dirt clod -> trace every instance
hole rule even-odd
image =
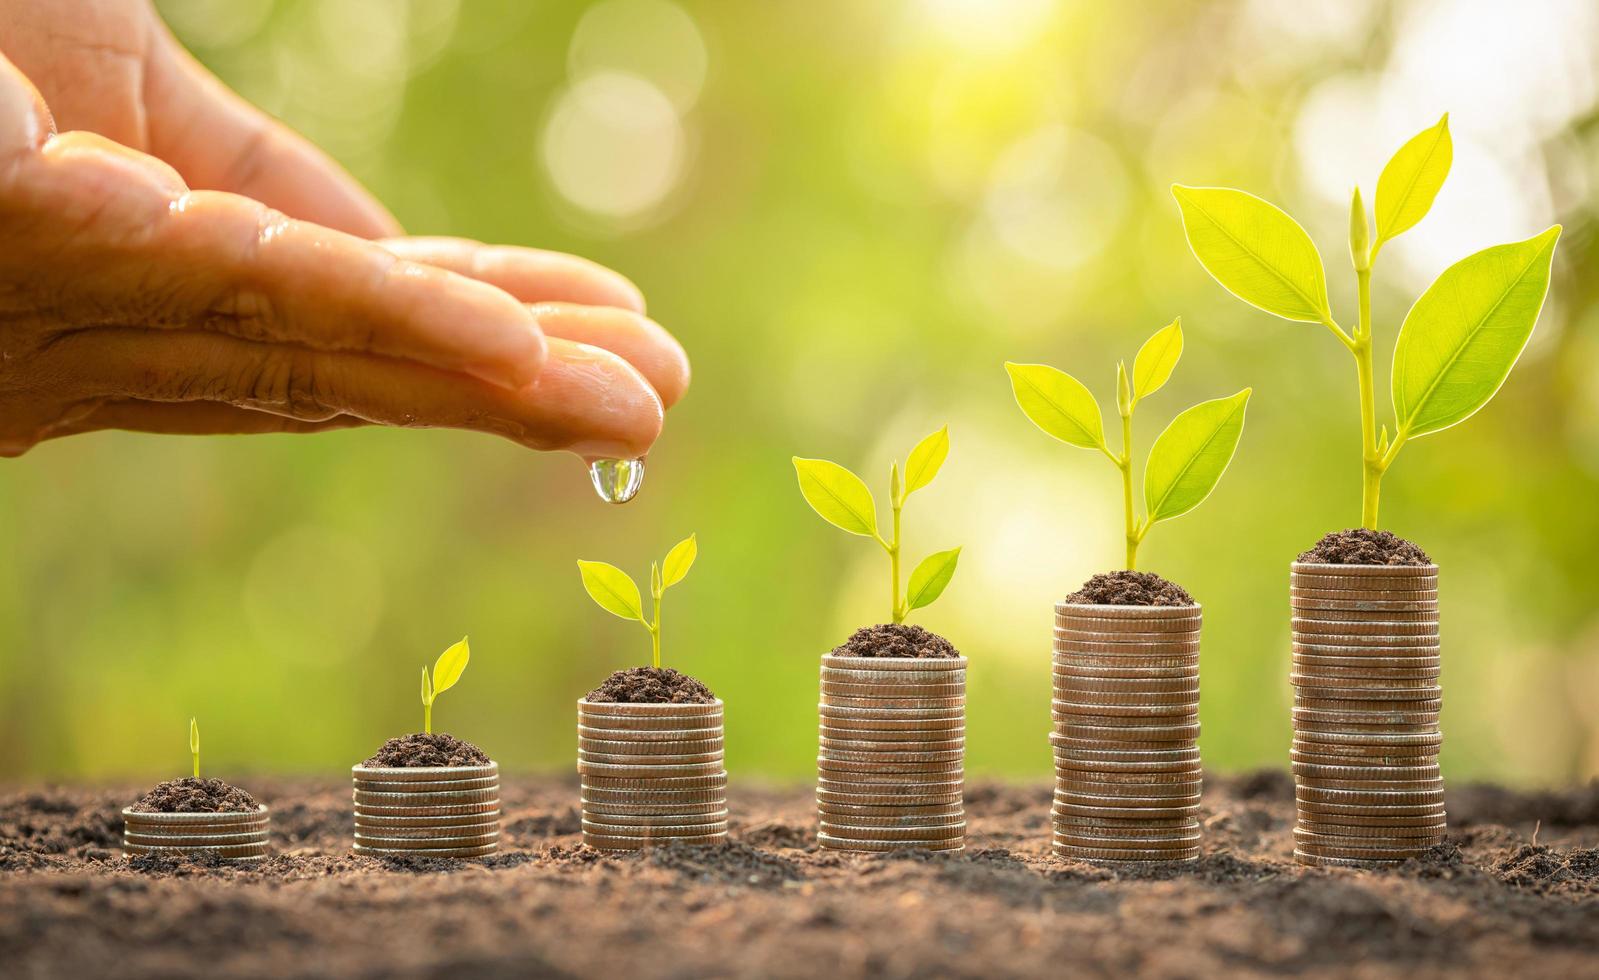
[[[1354,528],[1329,533],[1323,537],[1312,548],[1298,555],[1298,562],[1350,565],[1425,566],[1432,564],[1431,559],[1419,546],[1388,531],[1363,528]]]
[[[414,733],[387,740],[375,754],[363,763],[367,767],[397,768],[478,766],[488,764],[492,759],[476,745],[445,733]]]
[[[592,703],[713,703],[716,699],[712,691],[697,679],[670,668],[638,667],[614,672],[600,686],[586,694],[586,700]]]
[[[959,657],[959,652],[947,639],[920,626],[912,624],[881,624],[857,629],[847,640],[831,651],[835,656],[902,658],[936,658],[945,659]]]
[[[167,813],[210,812],[248,812],[256,810],[260,804],[251,794],[220,779],[186,777],[162,782],[143,795],[130,809],[136,812]]]
[[[1191,596],[1180,586],[1154,573],[1121,570],[1093,575],[1078,591],[1066,597],[1068,603],[1138,606],[1191,606],[1195,604]]]

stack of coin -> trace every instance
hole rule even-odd
[[[267,806],[261,804],[257,810],[240,812],[140,812],[126,807],[122,812],[125,823],[124,852],[127,857],[168,854],[207,855],[233,862],[254,862],[262,860],[267,853],[270,818]]]
[[[448,767],[352,767],[354,810],[354,851],[361,855],[387,857],[480,857],[496,852],[500,830],[500,798],[497,762],[476,766]]]
[[[1438,724],[1441,699],[1437,567],[1293,563],[1291,571],[1294,706],[1292,759],[1298,808],[1294,855],[1304,865],[1394,865],[1443,840],[1447,829],[1438,753],[1442,738]]]
[[[583,842],[601,850],[632,850],[670,841],[712,845],[726,840],[728,823],[727,778],[724,762],[723,702],[719,699],[708,703],[594,703],[578,700],[579,769]]]
[[[1053,854],[1064,858],[1102,862],[1168,862],[1197,860],[1200,851],[1199,804],[1202,781],[1198,738],[1199,656],[1202,615],[1200,606],[1118,606],[1060,602],[1056,604],[1053,667],[1052,735],[1056,775],[1053,809]]]
[[[966,658],[891,658],[827,656],[822,657],[818,773],[819,844],[825,848],[876,852],[906,849],[959,850],[964,847],[966,822],[963,808]]]

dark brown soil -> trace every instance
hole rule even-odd
[[[274,854],[256,869],[167,859],[122,860],[117,812],[129,788],[20,790],[0,798],[0,973],[9,977],[632,977],[1229,977],[1279,975],[1427,980],[1481,975],[1497,980],[1599,976],[1599,785],[1531,796],[1488,786],[1449,787],[1450,838],[1419,861],[1385,872],[1304,869],[1292,862],[1293,786],[1284,772],[1207,780],[1203,856],[1197,866],[1124,873],[1048,856],[1050,786],[977,784],[968,787],[969,847],[962,855],[847,855],[817,850],[812,787],[767,788],[735,782],[730,795],[732,841],[717,848],[667,847],[641,855],[607,856],[580,846],[575,778],[505,780],[503,853],[483,861],[409,863],[351,856],[348,782],[260,781],[273,813]]]
[[[369,767],[391,767],[396,768],[477,766],[489,764],[491,757],[475,745],[445,733],[414,733],[387,740],[374,755],[362,764]]]
[[[1191,606],[1195,604],[1191,596],[1180,586],[1154,573],[1121,570],[1093,575],[1077,592],[1065,597],[1068,603],[1140,606]]]
[[[1328,533],[1314,547],[1298,556],[1299,562],[1354,565],[1428,566],[1432,564],[1431,559],[1419,546],[1388,531],[1358,528]]]
[[[585,699],[592,703],[713,703],[716,699],[714,693],[699,680],[670,668],[639,667],[614,672],[598,687],[587,694]]]
[[[881,624],[858,629],[842,644],[830,651],[833,655],[859,657],[912,658],[958,658],[960,653],[946,638],[913,624]]]
[[[130,809],[137,812],[249,812],[258,809],[258,801],[247,792],[218,779],[185,777],[160,783],[141,797]]]

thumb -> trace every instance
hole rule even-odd
[[[189,55],[163,25],[159,25],[150,50],[146,91],[150,152],[176,168],[191,188],[227,191],[249,197],[289,216],[366,238],[390,237],[400,231],[395,218],[341,166],[301,136],[239,97]]]
[[[39,149],[54,132],[54,124],[43,98],[25,75],[0,53],[0,164],[8,175],[15,164],[27,154]]]

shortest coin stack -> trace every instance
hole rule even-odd
[[[633,850],[671,841],[693,844],[715,844],[725,841],[728,827],[727,778],[724,761],[723,701],[703,703],[594,703],[578,700],[578,729],[583,843],[602,850]]]
[[[354,851],[359,855],[386,857],[430,857],[461,858],[485,856],[496,852],[500,830],[500,795],[497,762],[479,766],[445,767],[352,767],[354,787]]]
[[[828,654],[822,659],[818,772],[819,844],[825,848],[869,852],[907,849],[958,850],[964,848],[966,825],[963,802],[964,772],[966,658],[895,658],[851,657]]]
[[[234,862],[254,862],[262,860],[267,853],[270,816],[266,805],[260,805],[256,811],[234,812],[140,812],[126,807],[122,812],[125,821],[124,852],[127,857],[173,854],[207,855]]]
[[[1396,864],[1443,840],[1447,830],[1443,783],[1439,766],[1440,650],[1436,566],[1382,566],[1294,563],[1292,567],[1294,738],[1291,754],[1299,816],[1294,833],[1296,860],[1306,865],[1355,866]]]

